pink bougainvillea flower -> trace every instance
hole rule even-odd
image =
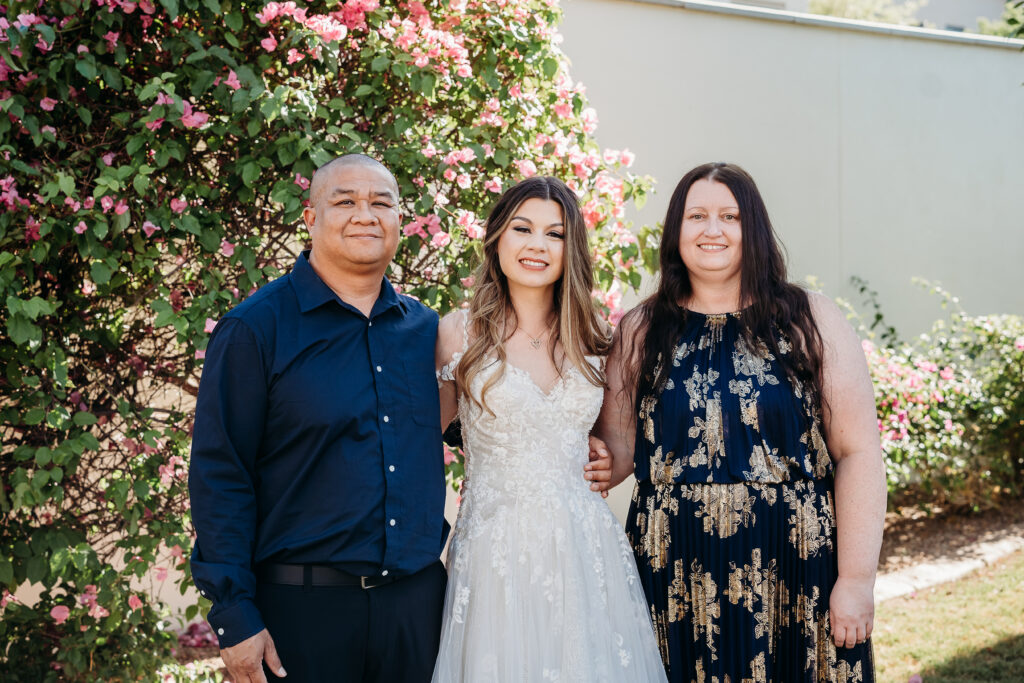
[[[456,181],[457,185],[462,189],[466,189],[470,187],[471,182],[470,175],[463,173],[457,176]]]
[[[180,214],[186,209],[188,205],[186,201],[180,198],[173,198],[170,202],[170,209],[176,213]]]
[[[52,112],[58,102],[54,99],[49,97],[44,97],[40,102],[40,106],[43,110]]]
[[[108,49],[111,51],[115,50],[117,46],[119,38],[119,32],[109,31],[101,37],[107,42]]]
[[[91,618],[100,619],[109,616],[109,611],[95,602],[90,608],[88,613]]]
[[[166,581],[168,574],[168,569],[164,567],[154,567],[153,569],[155,577],[157,581]]]
[[[233,255],[235,249],[235,245],[227,240],[223,240],[220,246],[220,250],[224,256],[229,257]]]
[[[102,155],[101,159],[105,165],[110,166],[112,165],[115,158],[115,153],[112,152]]]
[[[183,113],[181,117],[181,122],[185,127],[192,128],[198,128],[205,124],[209,119],[209,115],[204,112],[194,110],[190,102],[186,100],[183,103]]]
[[[158,105],[170,105],[174,103],[174,99],[169,96],[163,92],[159,92],[155,104]]]
[[[204,328],[204,332],[208,334],[213,332],[217,322],[216,320],[210,318],[206,318]]]
[[[119,199],[114,207],[114,213],[117,215],[121,215],[128,211],[128,205],[123,199]]]
[[[64,605],[57,605],[50,610],[50,615],[58,625],[64,623],[70,615],[70,608]]]
[[[77,46],[76,51],[79,54],[88,53],[90,52],[89,48],[85,45],[81,44]]]
[[[140,0],[138,4],[143,13],[150,15],[154,14],[156,11],[156,7],[152,0]]]
[[[432,246],[438,247],[442,247],[446,246],[450,243],[451,239],[449,234],[445,232],[438,232],[433,235],[431,242]]]
[[[196,360],[204,359],[206,354],[205,350],[196,350],[194,356]]]
[[[233,90],[237,90],[242,86],[234,70],[230,70],[228,76],[224,82],[227,86]]]
[[[444,448],[444,464],[447,466],[456,460],[456,455],[445,443]]]
[[[472,76],[472,70],[469,65],[464,63],[465,64],[460,64],[455,73],[460,77],[464,78],[468,78]]]
[[[268,37],[260,41],[260,45],[268,52],[271,52],[277,48],[278,42],[273,35],[274,34],[269,34]]]
[[[294,48],[290,48],[287,54],[287,63],[292,64],[300,61],[304,59],[305,54],[300,52]]]
[[[537,168],[534,162],[529,160],[517,160],[513,162],[522,177],[527,178],[534,176],[537,172]]]
[[[165,121],[165,117],[161,117],[146,123],[145,126],[150,130],[155,132],[162,126]]]
[[[133,611],[142,607],[143,603],[142,602],[137,595],[133,594],[128,598],[128,604],[129,608]]]
[[[624,166],[628,167],[632,166],[635,160],[635,154],[627,149],[622,151],[621,158],[621,162]]]
[[[25,232],[26,241],[30,243],[37,241],[41,238],[40,230],[41,224],[34,217],[29,216],[26,222],[26,234]]]
[[[151,237],[157,231],[161,230],[161,228],[148,220],[143,223],[142,228],[147,237]]]
[[[87,226],[84,221],[79,221],[79,223],[75,226],[74,231],[78,234],[84,234],[87,230]]]
[[[502,191],[502,184],[499,178],[492,178],[485,181],[483,185],[485,189],[493,193],[500,194]]]
[[[310,186],[310,180],[299,173],[295,172],[294,183],[304,190],[308,190]]]
[[[1020,337],[1015,340],[1014,346],[1016,350],[1020,351],[1024,351],[1024,337]]]
[[[64,203],[74,212],[78,212],[81,207],[81,203],[71,197],[66,197]]]
[[[459,279],[461,283],[464,287],[468,288],[472,287],[475,283],[475,277],[471,276]]]

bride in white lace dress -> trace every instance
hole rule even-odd
[[[497,202],[487,222],[483,259],[469,310],[452,313],[440,322],[437,351],[443,427],[459,413],[466,456],[466,480],[448,558],[449,575],[440,648],[433,676],[435,683],[641,682],[666,680],[631,549],[619,523],[599,494],[580,476],[589,455],[588,436],[602,404],[607,333],[590,300],[593,279],[585,226],[573,194],[560,180],[537,177],[518,183]]]

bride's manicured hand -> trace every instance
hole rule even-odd
[[[608,497],[609,482],[611,478],[612,456],[605,443],[600,439],[591,435],[588,440],[590,449],[589,456],[590,461],[584,468],[584,477],[591,482],[591,490],[601,492],[602,497]]]

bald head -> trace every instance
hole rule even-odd
[[[334,171],[355,167],[370,168],[383,172],[389,179],[395,194],[394,200],[397,201],[401,197],[397,181],[388,168],[374,158],[358,153],[352,153],[336,157],[322,166],[314,173],[310,187],[310,204],[315,207],[319,202],[328,184],[328,180]]]

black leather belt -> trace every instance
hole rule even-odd
[[[316,587],[359,586],[364,589],[373,588],[395,582],[400,577],[384,576],[362,576],[354,575],[322,565],[267,564],[260,567],[257,573],[260,580],[266,583],[286,585]]]

